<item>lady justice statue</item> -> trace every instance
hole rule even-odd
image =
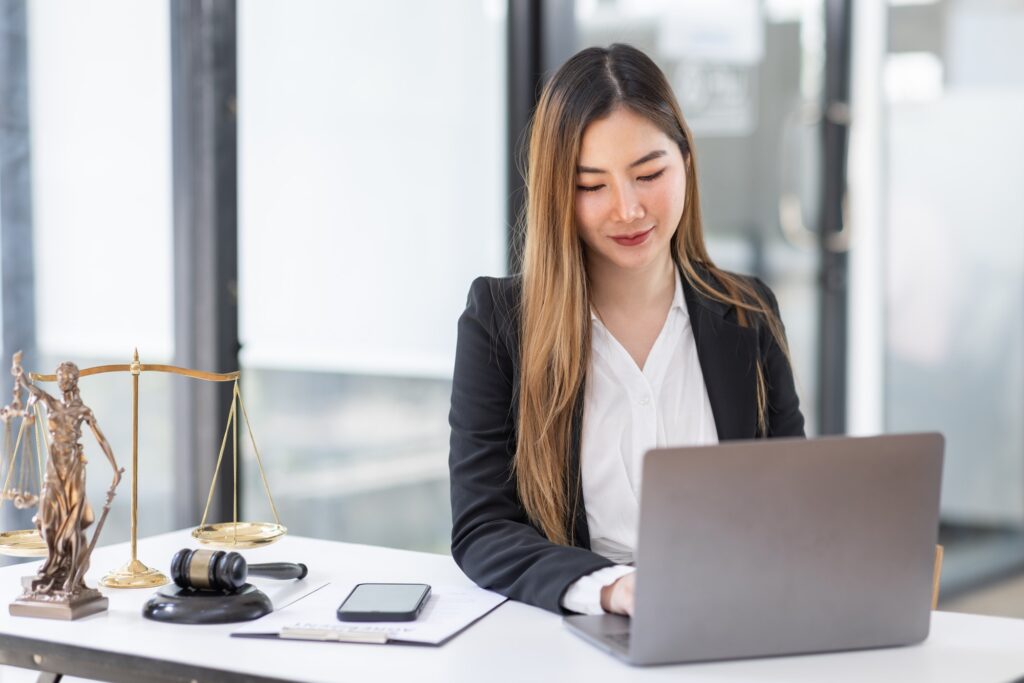
[[[84,576],[124,469],[118,467],[110,445],[100,430],[93,413],[81,400],[78,387],[79,372],[75,363],[63,362],[56,370],[57,382],[62,395],[59,400],[25,379],[20,352],[14,355],[11,372],[15,379],[15,392],[24,387],[30,395],[22,413],[30,425],[34,419],[31,408],[39,401],[47,407],[47,427],[50,438],[49,451],[35,525],[47,547],[48,556],[31,582],[26,584],[23,595],[10,604],[11,615],[67,619],[74,619],[105,610],[109,601],[98,591],[85,585]],[[83,421],[88,425],[114,471],[113,481],[107,492],[104,508],[91,538],[87,545],[85,529],[95,521],[93,511],[86,498],[86,460],[81,441]]]

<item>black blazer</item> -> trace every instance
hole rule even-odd
[[[557,613],[565,612],[559,602],[570,585],[580,577],[614,563],[591,551],[586,514],[581,492],[579,460],[583,402],[582,390],[575,408],[568,476],[570,509],[577,509],[572,546],[554,545],[529,521],[518,497],[512,467],[516,444],[520,352],[518,319],[522,279],[479,277],[472,283],[465,312],[460,316],[449,422],[451,427],[449,464],[453,523],[451,548],[454,559],[466,574],[480,586]],[[761,358],[768,390],[767,436],[803,436],[804,424],[790,366],[765,325],[738,326],[735,307],[704,297],[683,279],[684,294],[702,371],[720,441],[759,437],[757,425],[755,359]],[[754,277],[751,281],[778,315],[778,304],[769,287]]]

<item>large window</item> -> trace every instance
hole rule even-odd
[[[1024,280],[1024,171],[1018,157],[1024,146],[1024,77],[1020,68],[1023,58],[1024,7],[1019,3],[977,2],[939,2],[890,7],[889,43],[883,67],[887,153],[884,158],[885,200],[883,251],[885,294],[885,348],[884,419],[888,431],[939,430],[947,437],[942,502],[947,541],[967,550],[964,562],[954,562],[950,579],[969,581],[972,573],[1005,571],[1011,563],[1024,564],[1024,424]]]
[[[243,393],[282,522],[297,534],[441,551],[448,548],[447,418],[457,321],[473,276],[505,274],[508,204],[506,0],[239,2],[237,32],[223,28],[238,49],[238,116],[239,304]],[[1024,288],[1024,177],[1014,153],[1023,146],[1024,77],[1020,68],[1024,11],[1018,2],[906,1],[855,4],[854,79],[849,210],[850,318],[850,432],[940,430],[948,437],[943,492],[944,540],[950,544],[944,577],[956,582],[1024,563]],[[170,8],[165,0],[48,0],[28,3],[27,80],[31,189],[37,358],[29,370],[51,372],[62,359],[90,365],[129,362],[136,347],[144,364],[173,361],[173,314]],[[822,0],[577,0],[526,29],[545,56],[624,41],[647,51],[668,75],[696,138],[706,235],[712,256],[723,268],[764,276],[780,298],[809,434],[818,432],[821,266],[818,238],[825,39]],[[172,390],[179,378],[147,373],[141,380],[140,534],[152,534],[173,527],[175,466]],[[127,373],[84,378],[80,386],[123,466],[131,462],[131,380]],[[271,514],[251,448],[244,449],[243,517],[265,521]],[[86,436],[90,498],[100,501],[109,480],[101,454]],[[105,528],[104,543],[128,538],[127,481]],[[546,21],[574,23],[575,45],[551,45],[546,40],[571,33]],[[12,517],[6,507],[4,527],[27,525],[29,516]],[[849,110],[827,111],[829,121],[844,121]]]
[[[39,363],[25,370],[52,373],[60,361],[71,360],[83,368],[100,364],[129,363],[136,347],[146,363],[170,363],[173,353],[172,307],[169,19],[166,3],[103,0],[87,3],[52,0],[27,3],[32,204],[34,215],[35,291]],[[152,373],[141,378],[139,535],[149,535],[170,529],[173,509],[171,436],[172,420],[169,379]],[[82,399],[92,408],[121,465],[131,470],[131,375],[122,373],[81,378]],[[88,461],[88,496],[98,512],[111,479],[111,471],[87,428],[83,440]],[[130,480],[124,477],[101,537],[104,544],[127,540],[129,531]],[[53,383],[42,387],[58,394]]]
[[[240,323],[244,393],[281,520],[293,532],[320,537],[446,551],[450,526],[447,476],[448,412],[457,320],[474,275],[502,275],[505,269],[505,19],[503,2],[379,2],[358,4],[308,0],[285,3],[239,3],[239,81]],[[263,519],[271,514],[251,452],[246,466],[246,516]]]

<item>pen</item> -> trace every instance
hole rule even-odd
[[[382,632],[368,632],[348,631],[333,629],[327,629],[292,627],[283,627],[279,633],[279,637],[288,639],[347,642],[378,644],[385,644],[389,641],[387,634]]]

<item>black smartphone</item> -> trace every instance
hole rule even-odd
[[[413,621],[418,617],[430,596],[431,586],[424,584],[390,583],[360,583],[352,590],[337,610],[338,620],[350,622],[402,621]]]

